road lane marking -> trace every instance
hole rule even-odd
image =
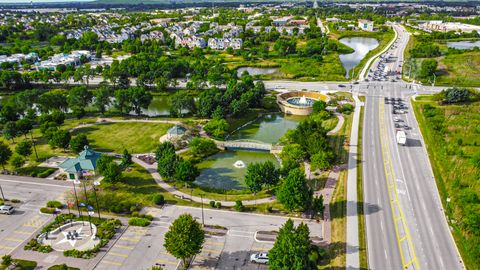
[[[215,242],[208,241],[206,242],[205,243],[205,244],[210,245],[219,246],[223,246],[224,244],[223,243]]]
[[[134,249],[134,247],[128,246],[117,244],[118,245],[114,245],[114,247],[125,249],[129,249],[130,250]]]
[[[0,249],[4,249],[13,250],[14,248],[15,247],[3,246],[4,245],[0,246]]]
[[[124,254],[113,252],[109,252],[108,255],[112,255],[114,256],[127,258],[129,256]]]
[[[207,249],[202,249],[203,252],[217,253],[221,253],[223,251],[219,250]]]
[[[121,266],[122,264],[117,262],[106,260],[105,259],[100,262],[104,263],[117,266]]]
[[[386,178],[389,199],[392,212],[392,216],[398,245],[403,268],[406,269],[411,265],[413,265],[415,269],[420,269],[417,258],[404,215],[398,196],[397,188],[390,157],[390,153],[388,143],[389,143],[384,137],[388,136],[385,123],[385,105],[384,100],[380,99],[379,106],[379,125],[383,162]],[[405,241],[408,246],[410,255],[408,262],[405,256],[403,246]],[[404,235],[401,237],[398,221],[401,221],[401,223]]]
[[[258,251],[268,251],[271,249],[267,248],[263,248],[257,247],[258,248],[254,248],[251,250]]]
[[[16,242],[23,242],[24,240],[19,239],[15,238],[3,238],[6,240]]]
[[[166,260],[161,259],[157,259],[156,261],[157,263],[166,264],[177,265],[177,262],[174,262]]]
[[[28,232],[15,230],[14,233],[26,235],[30,235],[34,232]]]
[[[128,242],[134,242],[138,243],[140,240],[140,238],[135,238],[123,237],[118,240],[130,241]]]

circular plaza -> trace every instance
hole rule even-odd
[[[297,115],[308,115],[312,113],[313,109],[312,107],[315,102],[320,100],[324,101],[328,101],[328,97],[324,94],[318,92],[300,91],[294,91],[290,92],[282,93],[277,95],[277,103],[282,111],[282,112],[286,114]]]

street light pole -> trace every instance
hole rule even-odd
[[[202,226],[206,225],[204,223],[204,214],[203,199],[203,194],[200,194],[201,198],[202,213]]]
[[[100,215],[100,211],[97,195],[95,185],[96,185],[95,182],[91,183],[93,184],[92,187],[93,187],[95,199],[97,208],[98,216],[99,220],[101,218]]]
[[[85,196],[86,198],[85,197],[87,204],[87,212],[89,223],[90,230],[93,237],[93,231],[91,221],[91,217],[89,213],[88,204],[89,206],[88,201],[88,196],[86,190],[85,182],[83,180],[83,184]]]
[[[73,187],[74,188],[74,192],[76,203],[77,208],[79,216],[82,220],[82,224],[83,222],[83,218],[80,211],[78,198],[75,185],[75,181],[76,180],[72,181]]]
[[[2,187],[1,186],[0,184],[0,190],[2,197],[4,203],[5,203],[5,199]]]

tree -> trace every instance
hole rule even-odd
[[[132,160],[132,156],[128,151],[127,149],[124,149],[122,157],[121,166],[123,168],[125,168],[129,166],[133,163]]]
[[[247,166],[247,169],[245,177],[245,183],[249,189],[249,190],[255,194],[260,191],[261,191],[263,184],[263,180],[261,171],[262,169],[262,164],[260,163],[252,163]]]
[[[165,154],[169,152],[175,152],[175,146],[169,141],[165,141],[167,142],[160,143],[157,147],[156,152],[155,150],[156,160],[157,160],[161,158]]]
[[[5,142],[0,142],[0,166],[1,164],[4,171],[5,169],[5,167],[4,167],[7,163],[12,155],[13,154],[9,146],[4,143]]]
[[[93,96],[91,92],[88,90],[86,86],[76,86],[78,87],[74,87],[69,91],[67,99],[68,104],[71,109],[75,112],[75,111],[80,112],[80,116],[84,110],[84,108],[89,105],[91,101]]]
[[[141,109],[143,108],[147,109],[150,104],[152,100],[152,96],[150,93],[146,92],[144,88],[138,87],[129,87],[128,92],[130,99],[131,106],[134,111],[137,115],[141,115]]]
[[[276,186],[279,180],[279,171],[276,167],[272,161],[266,161],[262,164],[261,168],[261,172],[263,180],[263,184],[269,186]]]
[[[104,172],[107,168],[108,164],[110,164],[114,160],[112,156],[102,155],[101,156],[97,161],[96,163],[97,165],[97,171],[101,174],[105,173]]]
[[[184,266],[187,266],[188,261],[187,259],[197,254],[201,251],[205,238],[205,234],[200,225],[190,214],[182,214],[173,222],[165,236],[165,240],[164,247],[170,254],[177,258],[182,260]]]
[[[122,175],[122,171],[121,167],[116,163],[117,162],[111,161],[104,167],[102,175],[104,176],[104,180],[108,183],[114,184],[120,181]]]
[[[22,167],[25,163],[25,159],[21,155],[15,154],[11,157],[10,162],[10,164],[16,169],[18,169]]]
[[[282,148],[282,152],[280,154],[281,159],[284,160],[291,160],[297,162],[298,162],[302,161],[305,157],[306,153],[302,150],[302,147],[298,144],[287,144]]]
[[[228,131],[229,127],[229,126],[228,122],[224,119],[218,118],[210,120],[204,127],[204,130],[210,135],[214,137],[219,139],[223,139]]]
[[[179,161],[175,169],[174,179],[177,181],[184,182],[191,182],[195,181],[196,177],[198,177],[199,173],[199,171],[197,167],[190,161],[186,160],[182,160],[180,161]]]
[[[32,153],[32,143],[29,141],[22,141],[18,143],[15,149],[15,152],[20,155],[26,157],[31,155]]]
[[[318,113],[322,111],[325,111],[327,106],[327,103],[325,101],[319,100],[314,102],[312,108],[314,113]]]
[[[11,142],[15,144],[14,139],[17,135],[16,123],[12,121],[11,121],[9,122],[8,122],[4,125],[3,134],[5,138],[5,139],[9,140],[9,139],[13,141]]]
[[[307,209],[310,205],[312,198],[312,190],[308,187],[304,172],[299,168],[291,170],[287,176],[283,181],[276,194],[278,199],[288,211],[303,211]]]
[[[71,139],[71,136],[69,132],[64,130],[58,130],[52,133],[51,138],[50,137],[48,144],[54,148],[63,148],[65,151],[68,147]]]
[[[321,196],[316,196],[312,201],[312,218],[313,218],[317,215],[321,217],[323,216],[324,211],[325,207],[324,204],[324,200],[323,195],[319,195]]]
[[[18,134],[23,135],[26,139],[26,135],[32,130],[33,126],[32,120],[31,120],[27,118],[22,118],[16,122],[16,127]]]
[[[130,97],[128,89],[123,89],[115,91],[115,106],[120,112],[121,113],[127,113],[131,110],[130,103]]]
[[[321,151],[311,156],[310,161],[312,171],[313,170],[319,169],[321,170],[325,170],[331,167],[332,163],[334,159],[334,155],[332,151],[327,150],[325,151]]]
[[[437,69],[438,63],[435,59],[426,59],[422,61],[420,72],[420,77],[424,78],[428,78],[434,75]]]
[[[170,151],[165,153],[157,160],[157,164],[158,166],[157,168],[160,175],[165,178],[171,178],[175,176],[177,166],[180,161],[180,159],[176,154],[173,150],[173,152]]]
[[[269,268],[274,269],[283,269],[287,270],[292,269],[316,269],[316,266],[310,262],[309,255],[312,249],[309,237],[309,230],[307,225],[302,222],[296,229],[292,220],[288,219],[286,223],[281,227],[273,247],[269,252]]]
[[[40,111],[44,112],[42,113],[47,113],[53,110],[57,110],[64,111],[67,109],[68,105],[67,99],[67,95],[65,90],[52,90],[41,95],[39,98],[38,102],[40,106]]]
[[[204,158],[212,155],[218,152],[219,150],[216,145],[214,141],[206,138],[195,137],[197,138],[192,139],[189,144],[189,148],[194,157]]]
[[[195,113],[196,108],[195,107],[195,102],[192,96],[189,96],[185,90],[181,91],[178,91],[173,95],[170,97],[170,101],[171,105],[170,114],[175,117],[182,117],[184,111],[188,111],[190,113]]]
[[[99,87],[94,93],[95,100],[94,103],[95,106],[103,116],[104,112],[105,114],[106,109],[110,104],[110,90],[107,88],[109,87]]]
[[[85,146],[89,144],[88,138],[87,138],[86,134],[83,133],[79,134],[70,140],[70,148],[74,151],[78,153],[84,150]]]

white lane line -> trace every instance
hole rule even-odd
[[[57,187],[69,189],[72,187],[68,186],[58,185],[52,184],[40,183],[30,182],[20,181],[12,180],[0,179],[0,181],[5,182],[17,183],[31,185],[39,185],[44,186]]]

